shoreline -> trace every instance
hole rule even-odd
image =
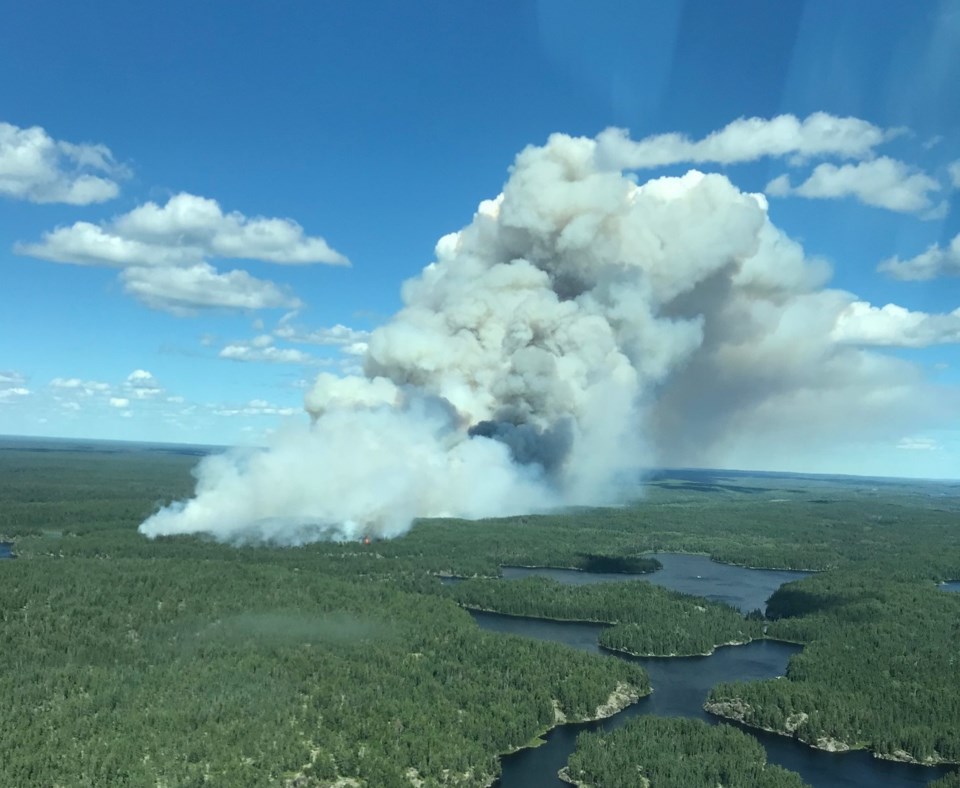
[[[744,711],[737,712],[727,708],[738,703],[741,707],[747,705],[737,699],[730,701],[706,701],[702,707],[707,713],[722,719],[733,721],[748,728],[762,731],[792,739],[812,749],[837,754],[858,751],[867,751],[875,759],[929,767],[960,765],[960,761],[954,761],[938,758],[918,760],[904,750],[897,750],[892,754],[880,753],[865,745],[850,744],[842,740],[829,737],[822,737],[813,742],[807,740],[799,736],[791,729],[778,730],[746,721]]]
[[[524,750],[538,748],[547,742],[542,737],[558,727],[570,724],[580,724],[598,721],[616,715],[653,692],[651,687],[646,693],[641,693],[638,687],[624,682],[618,682],[605,701],[596,707],[592,715],[581,718],[569,718],[560,710],[558,701],[554,700],[554,723],[538,733],[528,743],[497,754],[498,760]],[[485,788],[496,785],[500,779],[500,774],[485,784]]]
[[[763,571],[819,574],[830,570],[830,568],[803,568],[754,565],[721,560],[706,552],[693,552],[667,549],[663,551],[659,549],[649,555],[652,557],[659,553],[670,555],[693,556],[704,557],[719,565],[758,571]],[[557,570],[580,572],[586,574],[610,574],[630,576],[641,576],[655,574],[663,568],[637,572],[619,571],[614,570],[606,571],[598,571],[571,566],[544,565],[500,564],[500,569]],[[435,575],[439,577],[462,579],[503,579],[502,575],[473,575],[469,577],[442,572]],[[956,581],[941,581],[945,582],[958,582]]]
[[[501,564],[499,568],[504,569],[557,570],[580,572],[586,574],[602,574],[631,576],[650,575],[662,570],[662,564],[659,568],[643,571],[631,571],[605,570],[601,571],[571,566],[537,565]],[[503,579],[501,574],[498,578]]]
[[[464,610],[497,615],[518,619],[523,619],[533,621],[543,621],[570,624],[575,624],[598,625],[608,627],[618,625],[614,622],[585,619],[567,619],[509,613],[457,602],[458,606]]]
[[[657,548],[651,555],[662,554],[671,555],[699,556],[708,558],[711,562],[726,566],[762,571],[793,572],[798,572],[818,574],[830,570],[828,569],[822,569],[783,567],[760,566],[737,563],[730,561],[721,560],[706,552],[688,551]]]
[[[564,766],[557,772],[557,776],[561,781],[577,787],[578,788],[593,788],[590,784],[585,782],[581,782],[575,779],[570,775],[568,766]]]
[[[578,781],[570,775],[568,766],[564,766],[557,772],[557,776],[561,781],[577,787],[578,788],[596,788],[591,784],[586,782]],[[641,784],[642,788],[647,788],[651,785],[648,779],[640,775]]]
[[[652,653],[637,653],[604,645],[598,641],[598,649],[616,655],[624,655],[635,658],[654,659],[677,659],[712,656],[718,648],[740,646],[762,640],[768,640],[796,645],[801,644],[779,639],[763,636],[740,641],[732,641],[716,644],[707,652],[658,654]],[[552,622],[566,624],[582,624],[596,626],[610,627],[617,626],[616,622],[586,619],[567,619],[509,613],[477,606],[457,603],[462,609],[475,612],[502,616],[515,619]]]
[[[636,658],[649,659],[680,659],[698,657],[709,657],[716,653],[716,650],[720,648],[741,646],[762,640],[766,640],[768,638],[748,638],[750,639],[739,641],[730,641],[714,645],[708,652],[704,652],[684,654],[675,653],[665,654],[657,654],[651,653],[643,654],[637,653],[624,649],[619,649],[599,644],[599,648],[610,653],[618,655],[625,655]]]
[[[501,564],[499,569],[558,570],[579,572],[585,574],[602,574],[632,576],[640,577],[656,573],[661,568],[644,571],[620,571],[612,570],[599,572],[581,567],[550,565],[535,565]],[[484,575],[476,574],[468,576],[460,575],[447,571],[431,573],[438,578],[463,580],[478,579],[495,579],[500,580],[504,579],[502,574],[492,575]]]

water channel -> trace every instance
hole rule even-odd
[[[577,734],[585,730],[608,731],[620,727],[633,717],[645,714],[692,717],[720,725],[720,720],[705,713],[701,707],[711,686],[723,681],[764,679],[784,675],[788,660],[800,647],[763,640],[743,646],[721,648],[709,657],[669,658],[634,658],[602,652],[596,640],[604,625],[561,622],[474,612],[473,617],[483,629],[562,643],[585,651],[640,662],[648,673],[655,692],[615,716],[600,721],[560,726],[546,735],[544,746],[520,751],[502,759],[501,788],[553,788],[565,785],[556,775],[574,749]],[[766,599],[782,583],[803,577],[805,573],[748,569],[718,564],[703,556],[657,554],[664,569],[645,575],[598,574],[570,570],[503,567],[503,576],[508,579],[534,575],[546,576],[569,584],[643,579],[675,590],[733,604],[745,611],[764,607]],[[883,786],[923,786],[950,771],[945,767],[932,768],[880,760],[865,752],[834,754],[815,750],[789,738],[741,727],[764,745],[769,762],[794,770],[813,788],[875,788]]]
[[[766,601],[782,584],[809,576],[809,572],[782,570],[756,570],[715,562],[706,556],[670,553],[657,553],[650,556],[661,562],[662,568],[648,574],[593,573],[576,570],[514,567],[503,567],[501,572],[504,579],[517,579],[530,576],[548,577],[564,584],[586,584],[635,580],[640,579],[679,592],[696,595],[735,606],[743,612],[749,612],[756,609],[765,610]]]

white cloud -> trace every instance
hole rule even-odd
[[[246,406],[232,407],[225,406],[216,408],[212,411],[215,415],[228,417],[235,416],[268,415],[277,415],[285,417],[304,414],[303,409],[298,407],[282,407],[261,399],[251,400]]]
[[[25,387],[17,386],[16,387],[0,388],[0,402],[9,401],[19,397],[22,397],[30,395],[30,390]]]
[[[19,372],[12,370],[4,370],[0,372],[0,388],[23,385],[26,381],[26,378]]]
[[[941,448],[938,442],[932,438],[924,437],[903,437],[897,445],[897,449],[915,451],[937,451]]]
[[[129,395],[138,400],[151,399],[155,398],[163,394],[164,390],[157,379],[149,371],[141,369],[136,369],[127,376],[124,386]]]
[[[76,144],[53,139],[42,127],[22,128],[0,121],[0,195],[37,203],[63,203],[83,205],[111,200],[120,192],[116,180],[129,176],[127,168],[117,164],[109,148],[98,144]]]
[[[274,331],[276,336],[292,343],[311,344],[323,346],[337,346],[342,347],[346,350],[364,344],[371,334],[367,331],[354,329],[341,324],[309,331],[291,326],[285,317]]]
[[[109,399],[109,403],[112,407],[122,409],[129,407],[130,403],[130,399],[123,397],[112,397]]]
[[[205,262],[185,268],[173,267],[148,268],[144,267],[129,268],[120,273],[125,291],[150,307],[182,316],[192,314],[201,309],[236,309],[251,310],[267,308],[298,306],[302,302],[274,282],[257,278],[242,270],[233,270],[222,274]]]
[[[120,268],[124,290],[149,307],[183,316],[208,308],[244,310],[271,308],[299,308],[302,304],[296,297],[272,281],[257,278],[242,269],[219,272],[206,258],[242,258],[280,264],[350,264],[344,256],[330,248],[322,238],[307,236],[300,225],[289,219],[247,217],[237,212],[223,213],[217,201],[184,193],[172,197],[163,207],[151,202],[104,223],[80,222],[45,233],[40,243],[14,245],[17,253],[61,263]]]
[[[914,281],[926,281],[942,276],[960,276],[960,233],[952,239],[948,246],[942,247],[936,244],[931,245],[926,251],[909,260],[901,260],[896,256],[882,262],[878,265],[878,270],[888,274],[896,279]]]
[[[948,165],[947,171],[951,181],[951,185],[956,189],[960,189],[960,160],[956,160]]]
[[[868,158],[876,146],[898,133],[884,130],[866,121],[851,117],[837,117],[818,111],[802,121],[793,115],[781,115],[770,119],[756,118],[741,118],[697,141],[678,133],[656,135],[637,141],[630,140],[626,130],[613,128],[603,131],[597,138],[596,158],[601,167],[617,169],[639,169],[661,167],[684,162],[730,164],[753,161],[766,157],[792,156],[799,160],[836,156],[843,158]]]
[[[156,378],[149,371],[141,369],[136,369],[127,376],[126,380],[128,384],[136,386],[146,385],[153,386],[156,384]]]
[[[914,171],[904,163],[887,157],[881,157],[874,160],[839,166],[829,163],[819,164],[804,182],[797,186],[791,186],[789,176],[783,174],[770,182],[765,189],[767,194],[779,197],[793,195],[809,198],[834,199],[848,197],[853,197],[865,204],[903,213],[917,213],[930,210],[931,206],[930,193],[940,190],[940,185],[936,180],[922,172]],[[930,218],[942,218],[931,214]]]
[[[936,344],[960,343],[960,308],[949,314],[934,314],[912,311],[895,304],[888,304],[879,308],[863,301],[855,301],[839,314],[832,335],[836,342],[847,344],[898,347],[924,347]]]
[[[320,363],[318,359],[297,349],[289,348],[279,348],[271,346],[257,346],[245,343],[233,343],[223,347],[218,357],[235,361],[252,362],[305,364],[313,364]]]
[[[175,244],[167,245],[151,244],[135,239],[121,236],[99,225],[81,221],[67,227],[60,227],[44,234],[42,243],[33,244],[16,244],[14,249],[17,253],[61,263],[122,268],[130,266],[165,266],[188,265],[202,260],[203,255],[196,249]]]
[[[330,247],[322,237],[305,235],[303,228],[291,219],[257,217],[249,218],[238,212],[224,213],[216,200],[180,192],[162,206],[149,202],[102,225],[81,222],[46,233],[40,243],[17,245],[19,253],[57,262],[118,267],[143,266],[196,265],[208,258],[250,259],[282,264],[349,264],[348,259]]]
[[[82,380],[78,378],[68,378],[56,377],[50,381],[50,386],[62,392],[70,392],[85,396],[92,396],[98,393],[107,393],[110,389],[109,383],[91,380]]]

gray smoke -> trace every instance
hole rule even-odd
[[[370,337],[362,375],[340,378],[324,373],[306,397],[312,428],[280,436],[266,452],[209,458],[199,467],[196,498],[161,510],[140,527],[146,535],[204,532],[226,540],[265,540],[286,543],[372,534],[391,536],[402,533],[417,516],[479,517],[542,510],[561,505],[609,503],[635,491],[641,469],[658,462],[702,465],[757,457],[784,458],[800,437],[811,448],[903,428],[903,414],[935,407],[912,365],[835,340],[835,328],[855,296],[823,287],[831,272],[770,223],[764,196],[741,192],[724,175],[695,172],[637,183],[605,161],[599,167],[595,140],[558,135],[519,154],[501,195],[481,203],[471,225],[438,241],[435,261],[403,286],[403,309]]]

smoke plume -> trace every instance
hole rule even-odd
[[[499,197],[481,203],[470,226],[439,239],[435,261],[403,286],[403,309],[371,335],[361,376],[321,375],[305,399],[312,427],[278,438],[268,450],[211,457],[200,464],[195,498],[163,509],[140,526],[145,535],[203,532],[224,540],[290,542],[402,533],[417,516],[480,517],[617,501],[635,492],[641,469],[656,463],[706,464],[746,456],[759,439],[790,445],[801,433],[806,444],[869,436],[882,424],[896,431],[904,406],[932,408],[911,364],[835,340],[833,330],[855,296],[824,287],[831,271],[770,223],[764,196],[742,192],[723,175],[691,171],[681,177],[658,177],[641,184],[598,158],[597,141],[556,134],[543,146],[522,150]]]

